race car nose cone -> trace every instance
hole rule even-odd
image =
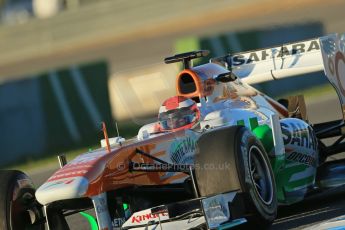
[[[52,181],[47,182],[40,186],[36,192],[36,197],[39,203],[45,205],[55,201],[60,200],[70,199],[83,197],[86,192],[88,188],[89,183],[87,179],[83,177],[76,177],[72,178],[68,178]]]

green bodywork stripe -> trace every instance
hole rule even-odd
[[[305,185],[307,186],[313,183],[314,181],[314,175],[313,175],[309,177],[308,177],[298,180],[290,182],[289,182],[288,186],[284,187],[286,188],[286,191],[293,191],[294,189],[295,188]]]
[[[308,168],[310,167],[308,166],[303,164],[299,164],[292,166],[289,165],[294,163],[295,162],[288,161],[288,164],[287,162],[286,167],[284,171],[286,176],[291,177],[293,174],[302,172],[304,171]]]
[[[300,184],[298,183],[290,182],[289,181],[292,175],[296,173],[302,172],[306,169],[306,165],[297,165],[289,168],[285,168],[286,166],[287,165],[283,165],[281,166],[285,166],[281,168],[284,170],[278,170],[274,172],[277,186],[277,193],[278,201],[282,203],[286,203],[287,202],[289,203],[286,199],[284,191],[291,191],[295,188],[300,186]],[[305,178],[301,179],[305,181]],[[300,180],[296,181],[300,183]],[[286,163],[285,159],[283,162]]]
[[[273,137],[271,128],[267,125],[264,125],[258,126],[257,121],[257,119],[255,123],[255,120],[251,119],[250,120],[250,124],[252,128],[252,126],[256,127],[252,129],[252,130],[256,137],[260,140],[263,145],[265,149],[268,154],[273,150],[274,145],[273,141]]]
[[[96,220],[93,216],[88,214],[84,212],[80,212],[81,215],[86,218],[89,223],[91,227],[91,230],[98,230],[98,225]]]
[[[257,117],[252,117],[254,118],[249,118],[250,129],[253,131],[253,130],[259,126]]]
[[[245,124],[244,120],[238,120],[237,123],[237,125],[244,126],[245,126]]]

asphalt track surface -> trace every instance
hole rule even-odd
[[[284,229],[303,229],[317,223],[343,215],[345,215],[345,188],[341,188],[339,189],[319,194],[304,201],[290,206],[283,206],[278,209],[278,216],[271,229],[277,230]],[[309,120],[314,123],[332,120],[333,119],[340,119],[340,109],[337,101],[334,96],[329,96],[316,101],[310,102],[306,101],[307,104]],[[71,229],[90,229],[85,219],[78,214],[76,214],[66,218],[69,224]],[[35,184],[38,185],[42,184],[57,168],[43,169],[41,171],[30,174],[33,179]],[[343,157],[342,154],[334,156],[334,158]],[[247,229],[245,225],[239,229]]]

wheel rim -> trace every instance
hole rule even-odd
[[[16,200],[11,202],[10,211],[13,218],[11,221],[12,223],[12,228],[15,229],[27,229],[29,225],[31,225],[29,214],[26,207],[25,206],[24,202],[24,197],[20,197],[20,198]],[[22,195],[24,196],[32,196],[32,194],[28,193],[24,194]]]
[[[9,210],[10,214],[11,229],[39,229],[37,228],[32,228],[30,215],[28,211],[34,198],[34,190],[24,183],[22,185],[18,182],[14,184],[12,190],[11,188],[12,193],[10,196]],[[29,181],[28,177],[24,175],[19,175],[15,178],[17,182],[18,181]]]
[[[271,171],[270,173],[269,167],[265,159],[261,150],[256,146],[252,146],[249,151],[249,160],[250,176],[255,189],[255,191],[258,196],[262,202],[266,204],[270,204],[272,202],[273,198],[273,185]]]

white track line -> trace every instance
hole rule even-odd
[[[54,71],[50,71],[48,75],[48,78],[51,84],[54,93],[57,99],[60,110],[63,116],[63,118],[67,126],[67,129],[74,142],[78,142],[82,139],[76,125],[69,107],[62,87],[61,84],[58,79],[58,74]]]
[[[99,125],[102,120],[102,117],[98,110],[94,101],[88,90],[82,75],[81,71],[76,66],[72,66],[70,70],[71,75],[74,82],[76,86],[78,92],[90,116],[92,120],[93,124],[96,129],[99,129]]]

